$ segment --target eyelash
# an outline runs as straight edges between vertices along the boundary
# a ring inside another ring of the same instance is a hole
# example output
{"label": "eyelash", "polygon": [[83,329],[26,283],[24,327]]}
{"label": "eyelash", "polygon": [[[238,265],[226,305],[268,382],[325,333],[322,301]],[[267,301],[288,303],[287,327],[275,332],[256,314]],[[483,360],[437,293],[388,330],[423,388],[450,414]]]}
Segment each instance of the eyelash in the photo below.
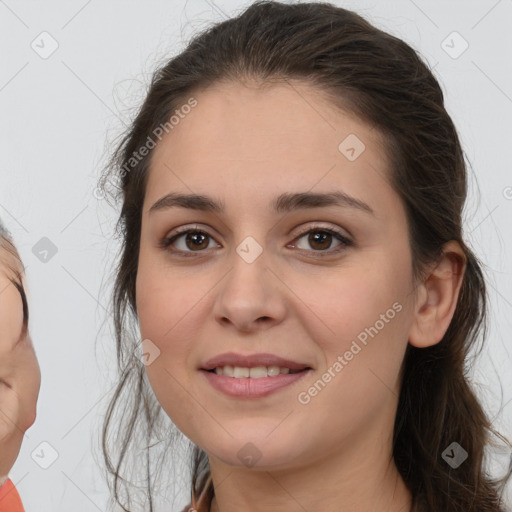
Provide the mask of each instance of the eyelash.
{"label": "eyelash", "polygon": [[[299,251],[303,251],[316,253],[314,257],[324,257],[338,253],[353,245],[353,242],[348,239],[335,229],[319,226],[314,226],[298,234],[294,241],[299,239],[311,232],[318,232],[327,233],[334,236],[341,244],[333,250],[313,250],[299,249]],[[196,253],[204,252],[207,250],[191,251],[185,251],[174,249],[169,249],[174,242],[183,235],[188,234],[203,234],[212,239],[214,238],[205,231],[199,229],[187,228],[186,227],[174,233],[171,237],[167,237],[162,240],[160,244],[160,247],[180,256],[187,257],[192,257],[196,256]]]}

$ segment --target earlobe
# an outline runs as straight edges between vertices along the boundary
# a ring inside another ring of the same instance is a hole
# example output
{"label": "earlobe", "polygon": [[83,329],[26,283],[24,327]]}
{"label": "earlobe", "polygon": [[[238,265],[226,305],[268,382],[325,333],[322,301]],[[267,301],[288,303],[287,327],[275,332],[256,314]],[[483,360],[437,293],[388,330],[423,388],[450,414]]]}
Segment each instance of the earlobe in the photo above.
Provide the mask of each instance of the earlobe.
{"label": "earlobe", "polygon": [[459,244],[452,240],[444,245],[442,258],[439,263],[417,290],[418,298],[409,336],[409,343],[419,348],[423,348],[434,345],[441,341],[449,326],[455,311],[464,275],[466,258]]}

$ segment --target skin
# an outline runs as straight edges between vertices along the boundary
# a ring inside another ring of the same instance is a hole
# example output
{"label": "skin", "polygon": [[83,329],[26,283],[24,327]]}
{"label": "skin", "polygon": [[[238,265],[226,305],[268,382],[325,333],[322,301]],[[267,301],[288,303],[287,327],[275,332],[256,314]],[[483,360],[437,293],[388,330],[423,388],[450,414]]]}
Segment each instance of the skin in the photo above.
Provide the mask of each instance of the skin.
{"label": "skin", "polygon": [[2,484],[12,467],[19,454],[25,431],[32,426],[36,418],[36,406],[40,388],[41,378],[40,369],[28,330],[23,330],[23,308],[21,296],[17,288],[12,284],[11,280],[18,281],[12,269],[23,275],[23,268],[20,260],[6,248],[6,241],[0,238],[0,398],[0,484]]}
{"label": "skin", "polygon": [[[391,442],[399,390],[399,371],[408,342],[422,348],[440,342],[453,316],[464,270],[464,255],[456,241],[447,243],[442,260],[423,283],[413,283],[411,257],[404,206],[388,182],[388,162],[380,133],[357,118],[333,106],[320,92],[305,83],[292,83],[259,89],[256,84],[222,83],[193,95],[199,103],[154,149],[143,209],[136,301],[142,339],[149,339],[161,353],[145,368],[156,397],[179,430],[208,453],[216,496],[211,511],[339,511],[342,502],[344,512],[409,511],[411,497],[392,461]],[[245,353],[269,352],[307,364],[315,370],[304,380],[263,398],[253,400],[229,398],[212,388],[198,369],[208,358],[229,351]],[[345,207],[333,206],[276,214],[267,207],[273,198],[283,192],[327,192],[341,190],[369,204],[376,215]],[[331,381],[305,406],[296,399],[326,372],[365,328],[371,326],[397,301],[403,307]],[[223,201],[227,207],[223,215],[175,207],[149,212],[154,203],[169,192],[205,194]],[[158,244],[180,227],[196,226],[207,234],[198,248],[183,235],[167,250]],[[354,244],[336,252],[341,243],[333,237],[320,244],[301,232],[318,226],[337,229]],[[357,160],[349,161],[337,147],[352,132],[367,146]],[[235,250],[250,235],[264,250],[250,265]],[[257,447],[261,457],[252,468],[244,465],[236,453],[250,441]],[[173,248],[193,255],[180,258]]]}

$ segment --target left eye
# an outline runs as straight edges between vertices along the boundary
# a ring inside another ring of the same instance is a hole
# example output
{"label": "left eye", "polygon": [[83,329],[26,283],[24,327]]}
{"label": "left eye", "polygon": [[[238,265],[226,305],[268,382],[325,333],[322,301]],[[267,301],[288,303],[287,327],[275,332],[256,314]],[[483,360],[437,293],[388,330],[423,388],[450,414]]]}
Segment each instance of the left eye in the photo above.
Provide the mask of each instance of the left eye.
{"label": "left eye", "polygon": [[[308,235],[307,242],[312,247],[317,246],[314,252],[323,252],[336,253],[351,245],[351,242],[338,231],[328,228],[317,227],[309,230],[301,234],[296,240],[300,240]],[[329,251],[324,250],[326,244],[329,249],[333,237],[340,242],[335,250]]]}
{"label": "left eye", "polygon": [[[352,246],[352,242],[337,231],[329,228],[317,227],[301,233],[293,242],[304,238],[308,235],[307,241],[314,250],[309,252],[334,253],[341,251],[346,247]],[[171,252],[184,253],[183,256],[190,256],[195,252],[202,252],[201,249],[209,249],[208,238],[213,239],[209,234],[204,231],[193,229],[188,229],[180,232],[170,237],[163,240],[161,246],[169,250],[169,248],[179,241],[184,242],[184,246],[175,248],[170,250]],[[340,242],[335,250],[329,251],[325,250],[330,248],[333,237]],[[298,248],[301,250],[308,250],[301,247]],[[296,247],[292,243],[290,247]]]}

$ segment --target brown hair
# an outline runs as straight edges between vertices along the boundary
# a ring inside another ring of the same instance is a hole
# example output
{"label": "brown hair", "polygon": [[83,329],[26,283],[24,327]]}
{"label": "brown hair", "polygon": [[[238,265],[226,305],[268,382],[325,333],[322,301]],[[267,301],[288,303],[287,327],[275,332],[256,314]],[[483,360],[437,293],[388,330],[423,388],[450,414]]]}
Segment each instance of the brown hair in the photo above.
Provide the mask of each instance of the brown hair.
{"label": "brown hair", "polygon": [[[402,365],[402,382],[394,430],[393,453],[396,465],[420,510],[431,512],[503,512],[501,492],[512,471],[500,480],[492,480],[486,468],[485,449],[494,433],[506,442],[493,428],[468,381],[468,359],[481,331],[486,338],[487,292],[480,262],[462,238],[462,212],[467,192],[467,175],[465,159],[455,126],[445,108],[441,86],[416,51],[405,42],[377,28],[355,13],[328,3],[295,3],[290,5],[271,1],[257,1],[236,17],[220,22],[198,34],[185,49],[155,72],[147,96],[131,126],[118,145],[103,177],[103,184],[117,185],[122,204],[118,225],[122,245],[113,296],[115,332],[121,378],[108,409],[103,430],[103,450],[108,470],[114,477],[113,490],[117,503],[121,466],[139,427],[146,438],[146,490],[152,511],[152,472],[150,468],[149,446],[154,436],[171,443],[171,435],[163,427],[160,407],[145,377],[145,368],[133,356],[138,335],[128,325],[135,329],[136,309],[135,294],[142,207],[152,152],[134,163],[133,156],[191,95],[217,82],[250,80],[263,84],[292,80],[305,81],[324,92],[333,104],[351,112],[380,131],[386,139],[390,161],[390,181],[406,208],[415,283],[425,279],[427,266],[438,261],[445,243],[453,239],[459,243],[466,257],[466,268],[455,314],[442,340],[432,347],[419,349],[409,345]],[[208,455],[194,446],[191,465],[193,492],[197,494],[209,475]],[[468,459],[455,470],[442,459],[442,452],[455,441],[469,453]],[[121,451],[113,465],[107,445],[109,428],[115,429],[116,445]],[[117,407],[124,410],[120,427],[112,421]],[[121,392],[135,386],[124,399]]]}

